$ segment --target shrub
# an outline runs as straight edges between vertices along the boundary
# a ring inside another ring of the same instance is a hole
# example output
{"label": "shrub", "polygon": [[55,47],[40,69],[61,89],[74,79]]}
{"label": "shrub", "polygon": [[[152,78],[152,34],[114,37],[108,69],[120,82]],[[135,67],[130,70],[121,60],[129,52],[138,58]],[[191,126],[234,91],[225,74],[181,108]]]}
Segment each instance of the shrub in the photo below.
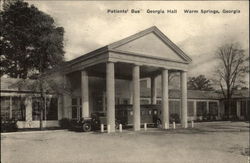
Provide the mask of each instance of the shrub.
{"label": "shrub", "polygon": [[60,127],[64,129],[70,129],[71,127],[71,123],[69,119],[68,118],[64,118],[60,120],[59,123]]}
{"label": "shrub", "polygon": [[13,119],[2,119],[1,117],[1,132],[14,132],[18,130],[17,123],[17,121],[16,120],[12,118]]}

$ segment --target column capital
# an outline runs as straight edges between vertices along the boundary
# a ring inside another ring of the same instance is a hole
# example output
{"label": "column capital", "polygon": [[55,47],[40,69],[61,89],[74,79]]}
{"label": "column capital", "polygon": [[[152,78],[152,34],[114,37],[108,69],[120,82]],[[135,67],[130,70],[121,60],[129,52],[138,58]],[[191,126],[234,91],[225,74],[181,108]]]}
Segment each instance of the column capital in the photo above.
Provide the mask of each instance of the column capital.
{"label": "column capital", "polygon": [[134,63],[132,63],[132,66],[137,67],[135,66],[139,66],[139,67],[143,65],[135,63]]}
{"label": "column capital", "polygon": [[165,67],[161,67],[161,70],[170,70],[170,69]]}
{"label": "column capital", "polygon": [[180,70],[180,72],[186,72],[187,74],[188,70]]}
{"label": "column capital", "polygon": [[106,61],[106,63],[116,63],[116,61]]}

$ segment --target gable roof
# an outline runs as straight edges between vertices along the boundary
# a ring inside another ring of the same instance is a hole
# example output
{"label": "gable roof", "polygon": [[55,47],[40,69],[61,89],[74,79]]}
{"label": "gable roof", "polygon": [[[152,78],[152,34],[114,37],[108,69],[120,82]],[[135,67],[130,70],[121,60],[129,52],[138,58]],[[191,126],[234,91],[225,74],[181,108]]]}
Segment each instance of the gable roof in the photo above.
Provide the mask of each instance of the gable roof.
{"label": "gable roof", "polygon": [[118,41],[114,42],[110,44],[97,49],[93,51],[89,52],[71,60],[66,62],[65,64],[74,64],[82,61],[96,54],[99,54],[104,53],[110,51],[116,51],[115,47],[116,48],[127,43],[142,37],[150,33],[154,33],[157,36],[171,49],[178,55],[182,58],[188,63],[189,63],[193,60],[186,54],[175,44],[165,35],[155,26],[153,26],[151,27],[146,29],[135,34]]}
{"label": "gable roof", "polygon": [[153,26],[151,27],[146,29],[133,35],[132,35],[121,40],[107,45],[108,50],[109,50],[115,51],[115,48],[119,47],[130,42],[140,38],[151,33],[155,34],[157,36],[172,50],[183,59],[187,62],[189,63],[193,60],[186,54],[175,44],[164,34],[155,26]]}

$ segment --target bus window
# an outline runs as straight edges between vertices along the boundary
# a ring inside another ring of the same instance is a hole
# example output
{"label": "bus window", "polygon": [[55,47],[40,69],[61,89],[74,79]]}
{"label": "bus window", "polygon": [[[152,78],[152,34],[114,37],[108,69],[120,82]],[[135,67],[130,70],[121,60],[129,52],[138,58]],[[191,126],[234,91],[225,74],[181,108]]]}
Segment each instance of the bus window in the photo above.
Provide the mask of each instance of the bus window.
{"label": "bus window", "polygon": [[124,111],[124,116],[127,116],[127,111]]}
{"label": "bus window", "polygon": [[157,110],[154,110],[154,115],[157,115]]}
{"label": "bus window", "polygon": [[148,113],[150,114],[148,115],[151,115],[152,111],[150,109]]}

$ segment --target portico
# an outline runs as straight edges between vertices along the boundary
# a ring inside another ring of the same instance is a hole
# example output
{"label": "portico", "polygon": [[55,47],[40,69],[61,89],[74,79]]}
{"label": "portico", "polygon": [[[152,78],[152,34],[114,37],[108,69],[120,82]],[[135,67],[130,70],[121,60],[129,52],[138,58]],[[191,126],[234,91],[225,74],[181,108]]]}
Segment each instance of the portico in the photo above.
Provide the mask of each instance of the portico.
{"label": "portico", "polygon": [[116,79],[121,79],[129,81],[132,83],[132,88],[130,92],[130,96],[133,108],[133,125],[134,131],[139,131],[141,124],[140,99],[140,78],[151,78],[151,98],[152,104],[156,104],[156,85],[155,78],[161,74],[162,80],[162,125],[164,129],[169,129],[169,108],[168,85],[168,80],[169,72],[174,71],[180,73],[181,103],[181,122],[183,127],[187,128],[187,71],[188,65],[192,60],[162,33],[158,28],[154,26],[129,37],[96,50],[70,61],[65,65],[63,70],[65,78],[71,74],[79,71],[81,75],[80,79],[81,87],[81,116],[85,118],[90,116],[90,101],[89,86],[90,84],[89,77],[99,77],[105,79],[105,87],[106,97],[107,125],[110,125],[110,132],[115,132],[115,119],[116,121],[115,113],[116,87],[115,83]]}

